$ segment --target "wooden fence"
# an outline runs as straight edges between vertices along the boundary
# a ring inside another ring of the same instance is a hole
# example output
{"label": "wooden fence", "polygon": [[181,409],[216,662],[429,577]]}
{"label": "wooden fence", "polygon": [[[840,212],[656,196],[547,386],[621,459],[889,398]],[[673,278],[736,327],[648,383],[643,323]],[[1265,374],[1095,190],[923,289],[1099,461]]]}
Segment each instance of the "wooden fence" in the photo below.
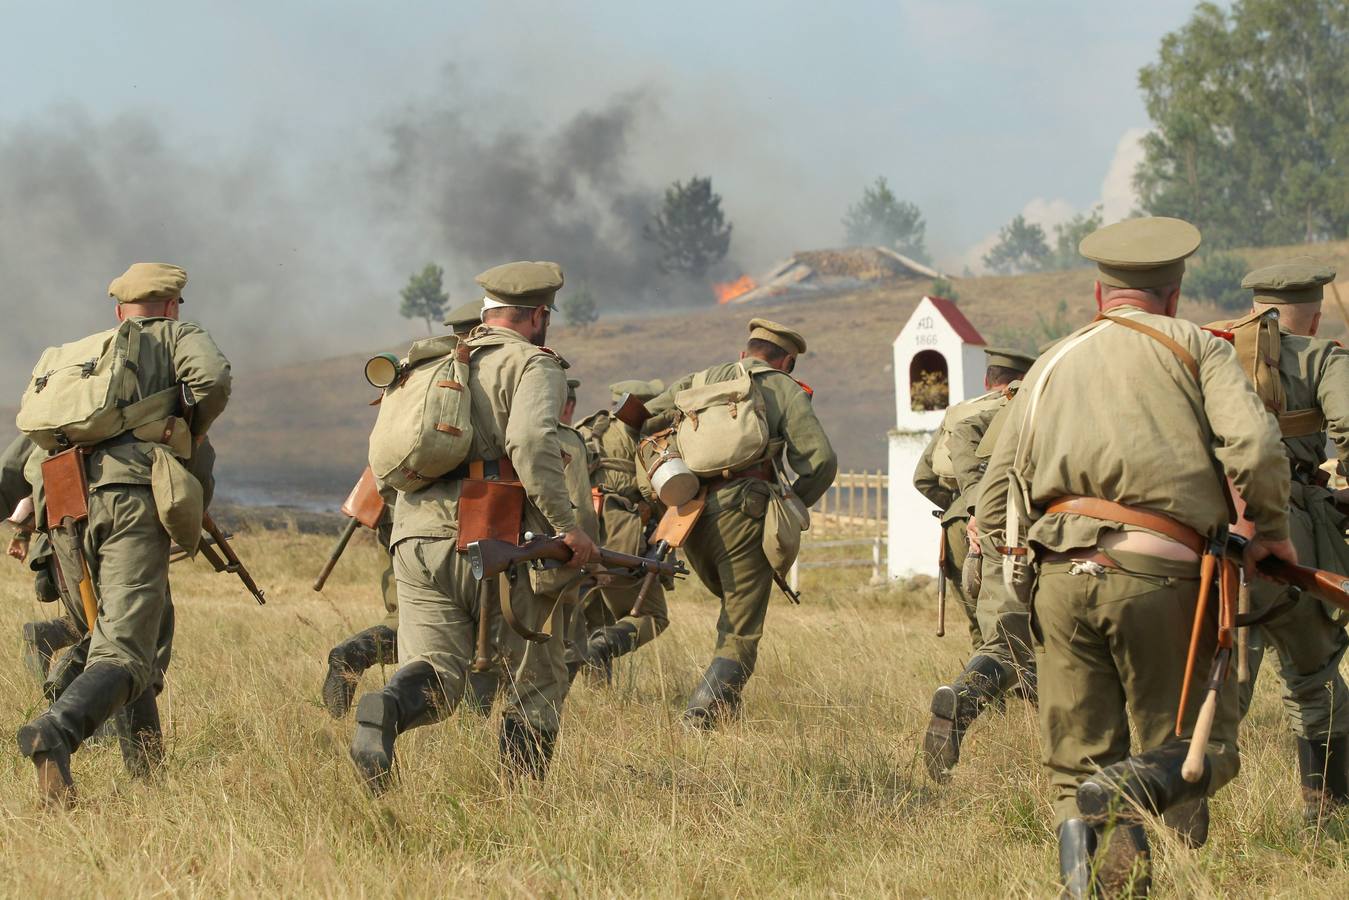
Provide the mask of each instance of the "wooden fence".
{"label": "wooden fence", "polygon": [[884,472],[878,471],[840,472],[830,488],[812,509],[809,539],[822,539],[828,536],[868,536],[884,538],[887,530],[889,478]]}
{"label": "wooden fence", "polygon": [[[888,475],[879,470],[872,472],[840,472],[832,486],[811,510],[811,529],[805,536],[800,556],[788,579],[794,588],[798,585],[799,570],[805,568],[852,568],[871,567],[873,583],[882,581],[886,570],[885,549],[888,520]],[[868,555],[848,558],[812,559],[811,550],[838,547],[869,548]]]}

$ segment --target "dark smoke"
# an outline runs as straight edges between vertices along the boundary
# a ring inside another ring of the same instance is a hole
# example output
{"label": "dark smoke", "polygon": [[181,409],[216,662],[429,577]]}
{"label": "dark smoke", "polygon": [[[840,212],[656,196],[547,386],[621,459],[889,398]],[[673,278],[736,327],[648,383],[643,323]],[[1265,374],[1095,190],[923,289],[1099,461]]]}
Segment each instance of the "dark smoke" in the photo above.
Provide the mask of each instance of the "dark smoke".
{"label": "dark smoke", "polygon": [[659,192],[649,184],[636,182],[629,168],[630,147],[643,117],[653,111],[654,103],[645,91],[619,95],[602,108],[578,113],[551,133],[541,134],[515,127],[484,134],[474,117],[457,108],[427,107],[410,109],[389,127],[391,159],[375,175],[385,217],[403,224],[405,241],[420,248],[428,260],[447,254],[457,262],[464,284],[477,271],[513,258],[550,259],[563,264],[569,285],[589,288],[604,308],[640,306],[646,298],[671,288],[658,278],[653,245],[641,238],[642,229],[659,202]]}
{"label": "dark smoke", "polygon": [[356,265],[330,210],[312,207],[286,186],[272,159],[243,155],[221,162],[209,149],[172,144],[150,119],[135,114],[98,122],[79,110],[64,109],[0,130],[0,270],[3,274],[0,339],[0,407],[14,406],[40,349],[115,325],[105,286],[133,261],[164,261],[182,265],[190,273],[183,316],[206,324],[237,368],[334,353],[351,347],[352,337],[373,318],[353,301],[368,305],[373,283],[363,267]]}

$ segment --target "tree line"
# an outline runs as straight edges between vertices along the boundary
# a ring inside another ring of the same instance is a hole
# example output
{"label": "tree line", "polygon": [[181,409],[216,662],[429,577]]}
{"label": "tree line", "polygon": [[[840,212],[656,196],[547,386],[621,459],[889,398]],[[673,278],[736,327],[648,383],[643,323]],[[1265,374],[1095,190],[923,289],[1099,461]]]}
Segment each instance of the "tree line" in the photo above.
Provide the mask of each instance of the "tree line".
{"label": "tree line", "polygon": [[[1139,71],[1139,85],[1152,126],[1143,140],[1144,157],[1133,176],[1140,203],[1134,214],[1177,216],[1196,223],[1205,234],[1204,254],[1194,265],[1192,293],[1221,303],[1236,295],[1243,263],[1229,248],[1323,241],[1349,237],[1349,0],[1234,0],[1229,8],[1201,1],[1186,24],[1162,38],[1156,59]],[[642,230],[642,239],[654,245],[662,275],[708,285],[730,252],[734,228],[709,175],[671,182]],[[1003,274],[1058,270],[1082,265],[1077,242],[1104,222],[1099,205],[1047,230],[1019,214],[1004,226],[982,261],[990,271]],[[920,262],[929,262],[925,217],[917,205],[898,196],[883,175],[864,187],[860,197],[846,208],[840,222],[845,246],[884,245]],[[402,314],[433,328],[449,303],[440,267],[430,264],[410,277],[402,293]],[[584,328],[598,319],[604,302],[583,286],[562,303],[568,323]]]}

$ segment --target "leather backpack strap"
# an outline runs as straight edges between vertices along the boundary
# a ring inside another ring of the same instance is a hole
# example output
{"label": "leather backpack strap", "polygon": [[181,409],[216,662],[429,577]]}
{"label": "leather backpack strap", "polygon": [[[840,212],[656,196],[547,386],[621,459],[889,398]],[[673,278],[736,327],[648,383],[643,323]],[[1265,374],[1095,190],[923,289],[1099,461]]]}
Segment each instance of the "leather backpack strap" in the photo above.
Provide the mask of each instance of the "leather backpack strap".
{"label": "leather backpack strap", "polygon": [[1102,314],[1097,318],[1109,321],[1152,338],[1167,348],[1187,370],[1198,384],[1200,378],[1199,367],[1197,361],[1184,346],[1168,335],[1143,323],[1127,318]]}

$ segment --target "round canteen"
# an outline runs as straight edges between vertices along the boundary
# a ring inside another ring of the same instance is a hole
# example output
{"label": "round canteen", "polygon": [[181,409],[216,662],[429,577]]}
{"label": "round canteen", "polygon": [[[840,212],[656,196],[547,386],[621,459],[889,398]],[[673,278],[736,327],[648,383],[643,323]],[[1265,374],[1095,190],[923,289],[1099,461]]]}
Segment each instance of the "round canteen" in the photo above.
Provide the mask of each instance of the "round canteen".
{"label": "round canteen", "polygon": [[398,377],[401,366],[401,359],[394,353],[381,353],[371,358],[365,365],[364,374],[367,381],[374,387],[384,389],[390,386]]}
{"label": "round canteen", "polygon": [[695,497],[699,489],[699,479],[679,456],[666,453],[651,474],[651,483],[661,502],[670,507],[676,507],[688,502]]}

